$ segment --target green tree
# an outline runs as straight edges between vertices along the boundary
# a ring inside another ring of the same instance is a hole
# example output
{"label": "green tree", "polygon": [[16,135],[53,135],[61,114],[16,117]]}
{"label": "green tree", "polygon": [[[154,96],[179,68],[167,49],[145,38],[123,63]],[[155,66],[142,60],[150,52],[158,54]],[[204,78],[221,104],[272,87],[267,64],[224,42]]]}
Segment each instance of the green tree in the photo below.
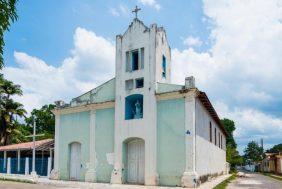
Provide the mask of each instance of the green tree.
{"label": "green tree", "polygon": [[243,158],[236,149],[237,148],[233,148],[229,146],[227,146],[226,153],[226,161],[230,163],[232,171],[233,170],[235,170],[235,166],[238,165],[244,164],[243,163]]}
{"label": "green tree", "polygon": [[3,51],[5,43],[4,42],[4,32],[8,30],[9,30],[10,24],[15,21],[17,20],[18,16],[16,12],[16,3],[19,1],[17,0],[0,0],[0,69],[2,69],[4,64],[3,57]]}
{"label": "green tree", "polygon": [[245,157],[246,161],[248,161],[252,162],[257,163],[262,160],[263,156],[263,151],[262,147],[259,146],[257,142],[253,141],[252,141],[248,143],[247,147],[244,151],[245,155],[244,153],[244,159]]}
{"label": "green tree", "polygon": [[229,119],[225,118],[221,120],[221,121],[224,126],[226,130],[228,135],[226,137],[226,160],[229,164],[230,163],[231,170],[234,171],[236,165],[240,165],[243,163],[243,159],[239,154],[239,153],[236,148],[237,148],[237,145],[234,139],[233,133],[235,130],[236,129],[234,121],[233,121]]}
{"label": "green tree", "polygon": [[225,118],[222,120],[221,121],[225,128],[228,134],[228,136],[226,138],[226,142],[227,146],[231,147],[236,149],[237,147],[237,145],[234,139],[233,133],[235,130],[236,129],[234,121],[233,121],[229,119]]}
{"label": "green tree", "polygon": [[39,137],[39,139],[52,138],[54,137],[55,127],[55,118],[51,110],[55,108],[55,105],[51,104],[47,105],[45,105],[40,108],[42,109],[36,110],[38,109],[33,109],[31,113],[30,117],[26,118],[25,121],[27,124],[28,125],[32,126],[32,125],[35,119],[36,122],[36,127],[37,133],[44,134],[44,136],[43,137]]}
{"label": "green tree", "polygon": [[12,139],[11,138],[16,131],[17,133],[17,118],[20,118],[25,116],[26,112],[21,103],[15,101],[10,97],[17,96],[21,96],[22,92],[19,85],[16,85],[12,82],[5,79],[4,79],[3,75],[0,74],[0,125],[0,145],[7,145],[8,143],[8,138]]}
{"label": "green tree", "polygon": [[277,153],[282,152],[282,143],[280,144],[274,145],[273,147],[265,151],[268,153]]}
{"label": "green tree", "polygon": [[14,128],[8,136],[7,139],[7,144],[17,144],[19,143],[31,141],[32,138],[25,136],[28,136],[32,134],[32,128],[22,123],[20,123],[17,121],[15,121],[14,126]]}

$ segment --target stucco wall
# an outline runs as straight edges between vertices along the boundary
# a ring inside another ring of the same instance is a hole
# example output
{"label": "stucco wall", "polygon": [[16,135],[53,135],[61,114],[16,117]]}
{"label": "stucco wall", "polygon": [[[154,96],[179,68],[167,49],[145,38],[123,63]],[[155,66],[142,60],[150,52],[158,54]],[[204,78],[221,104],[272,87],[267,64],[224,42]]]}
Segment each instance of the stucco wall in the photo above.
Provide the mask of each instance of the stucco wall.
{"label": "stucco wall", "polygon": [[80,177],[80,180],[84,180],[84,178],[86,170],[86,163],[88,162],[89,158],[89,120],[90,116],[88,110],[87,112],[83,112],[70,114],[61,115],[60,121],[59,134],[60,132],[59,138],[60,138],[59,142],[59,146],[60,152],[59,161],[60,179],[67,180],[69,179],[69,165],[70,153],[69,144],[73,142],[79,142],[81,145],[81,157],[82,165]]}
{"label": "stucco wall", "polygon": [[113,162],[111,162],[107,160],[107,155],[109,159],[114,151],[114,109],[112,108],[108,108],[110,109],[106,109],[96,110],[96,120],[95,135],[96,141],[95,139],[96,159],[96,170],[97,182],[110,182],[111,174],[111,173],[113,169]]}
{"label": "stucco wall", "polygon": [[[225,141],[226,140],[224,135],[217,124],[214,121],[207,111],[203,106],[199,100],[196,100],[196,172],[201,176],[212,174],[218,174],[222,173],[225,169],[226,162]],[[222,136],[223,149],[220,148],[218,144],[219,139],[218,138],[218,134],[219,132]],[[217,146],[215,143],[214,128],[216,128],[217,132]],[[210,121],[212,125],[212,142],[210,142]]]}
{"label": "stucco wall", "polygon": [[159,185],[176,186],[181,186],[181,178],[183,173],[185,169],[185,131],[184,118],[185,114],[184,99],[175,99],[171,100],[157,101],[157,169],[159,176]]}
{"label": "stucco wall", "polygon": [[71,102],[71,106],[75,106],[89,103],[89,102],[93,103],[97,103],[109,101],[113,101],[115,98],[115,78],[112,79],[87,92],[83,94],[78,97],[74,98]]}

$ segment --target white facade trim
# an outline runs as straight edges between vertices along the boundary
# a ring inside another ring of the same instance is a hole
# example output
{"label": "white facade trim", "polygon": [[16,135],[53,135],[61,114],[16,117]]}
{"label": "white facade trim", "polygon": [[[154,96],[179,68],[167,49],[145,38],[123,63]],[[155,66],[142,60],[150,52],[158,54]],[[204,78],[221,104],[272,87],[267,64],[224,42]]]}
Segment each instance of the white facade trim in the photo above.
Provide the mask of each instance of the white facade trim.
{"label": "white facade trim", "polygon": [[89,163],[87,166],[87,171],[85,175],[85,181],[90,182],[96,182],[96,168],[95,161],[96,157],[95,140],[95,131],[96,123],[95,125],[96,119],[96,110],[91,110],[90,113],[90,124],[89,141]]}
{"label": "white facade trim", "polygon": [[58,172],[59,166],[59,136],[60,132],[59,134],[60,128],[59,129],[60,125],[60,115],[56,115],[55,118],[56,122],[55,120],[55,150],[54,157],[55,155],[54,161],[55,159],[54,166],[55,170],[57,170]]}
{"label": "white facade trim", "polygon": [[184,172],[181,180],[182,184],[182,187],[196,187],[198,184],[198,176],[196,172],[196,110],[196,96],[197,95],[193,94],[189,96],[186,96],[185,101],[185,130],[186,135],[185,139],[186,153],[186,161],[185,172]]}
{"label": "white facade trim", "polygon": [[56,115],[57,114],[63,115],[64,114],[76,113],[81,112],[93,110],[100,109],[113,108],[115,106],[115,102],[113,101],[107,101],[109,102],[95,103],[94,103],[83,105],[72,107],[68,107],[61,109],[56,109],[52,110],[52,113]]}

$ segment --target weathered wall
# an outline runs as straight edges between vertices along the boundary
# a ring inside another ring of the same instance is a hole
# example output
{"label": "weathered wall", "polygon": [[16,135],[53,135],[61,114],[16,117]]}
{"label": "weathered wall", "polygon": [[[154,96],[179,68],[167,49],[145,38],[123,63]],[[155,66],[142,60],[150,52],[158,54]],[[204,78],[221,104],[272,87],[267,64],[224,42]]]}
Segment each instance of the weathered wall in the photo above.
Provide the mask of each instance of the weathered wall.
{"label": "weathered wall", "polygon": [[[157,185],[156,162],[156,111],[155,84],[156,70],[155,72],[156,56],[156,47],[155,43],[156,41],[157,25],[151,25],[150,27],[146,27],[142,22],[135,18],[134,20],[126,32],[122,35],[117,36],[116,43],[116,80],[115,115],[115,165],[114,167],[115,171],[112,175],[112,183],[120,183],[125,178],[122,178],[122,160],[123,142],[128,139],[137,137],[144,139],[145,143],[145,185]],[[140,94],[144,95],[143,104],[143,119],[137,119],[125,120],[125,98],[133,94]],[[130,50],[144,48],[144,68],[142,69],[129,72],[126,72],[126,52]],[[125,80],[140,78],[144,78],[144,88],[135,88],[131,90],[125,90]]]}
{"label": "weathered wall", "polygon": [[181,89],[183,88],[183,85],[172,84],[166,83],[157,83],[156,86],[156,92],[157,94],[169,92],[182,90]]}
{"label": "weathered wall", "polygon": [[[225,169],[226,164],[225,137],[219,127],[208,113],[199,100],[197,100],[196,103],[196,172],[200,175],[198,176],[203,176],[211,174],[221,174]],[[218,138],[218,133],[222,134],[223,140],[223,149],[220,148],[218,144],[219,139]],[[214,130],[215,126],[217,129],[217,145],[215,145],[215,141]],[[210,142],[210,134],[209,136],[210,130],[210,121],[212,124],[212,142]]]}
{"label": "weathered wall", "polygon": [[86,169],[86,163],[88,162],[89,156],[89,117],[90,119],[88,110],[87,112],[83,112],[70,114],[61,115],[60,121],[59,142],[59,146],[60,152],[59,161],[60,179],[67,180],[69,179],[69,165],[70,153],[69,144],[73,142],[79,142],[81,145],[81,156],[82,166],[80,176],[80,180],[84,180],[84,177]]}
{"label": "weathered wall", "polygon": [[115,78],[112,79],[87,92],[83,94],[78,97],[74,98],[71,102],[71,106],[75,106],[90,103],[88,102],[94,103],[98,103],[102,102],[113,101],[115,98]]}
{"label": "weathered wall", "polygon": [[107,157],[107,155],[109,159],[114,152],[114,109],[112,108],[108,108],[110,109],[106,109],[96,110],[96,118],[95,137],[96,161],[97,165],[96,166],[97,182],[105,182],[110,183],[111,173],[113,169],[113,162],[108,161]]}
{"label": "weathered wall", "polygon": [[185,114],[184,99],[175,99],[171,100],[165,100],[157,102],[157,169],[159,176],[159,185],[176,186],[181,186],[181,178],[183,173],[185,169],[185,131],[184,118]]}

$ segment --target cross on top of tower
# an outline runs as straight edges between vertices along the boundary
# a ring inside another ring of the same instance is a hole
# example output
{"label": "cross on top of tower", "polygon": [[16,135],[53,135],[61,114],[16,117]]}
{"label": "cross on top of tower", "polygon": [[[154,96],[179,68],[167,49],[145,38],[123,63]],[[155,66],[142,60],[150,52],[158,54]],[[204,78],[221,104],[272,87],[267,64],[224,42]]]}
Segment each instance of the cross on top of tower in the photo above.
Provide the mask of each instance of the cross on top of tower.
{"label": "cross on top of tower", "polygon": [[138,14],[137,16],[138,12],[139,11],[142,9],[137,7],[139,6],[135,6],[135,9],[131,11],[133,12],[131,13],[135,13],[135,17],[137,20],[137,18]]}

